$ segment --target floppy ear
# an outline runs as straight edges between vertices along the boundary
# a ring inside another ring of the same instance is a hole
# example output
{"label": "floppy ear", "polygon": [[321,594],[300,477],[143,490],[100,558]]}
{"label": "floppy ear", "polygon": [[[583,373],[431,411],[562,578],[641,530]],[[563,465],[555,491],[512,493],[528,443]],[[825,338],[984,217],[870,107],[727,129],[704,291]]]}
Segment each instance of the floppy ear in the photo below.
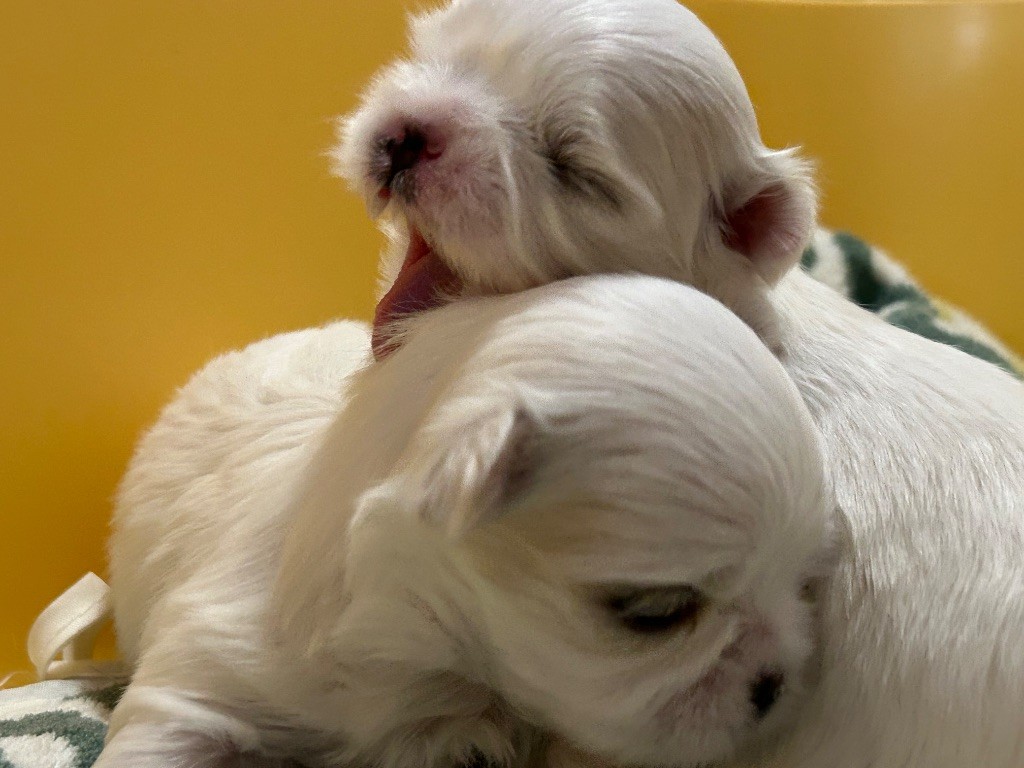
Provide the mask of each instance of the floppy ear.
{"label": "floppy ear", "polygon": [[532,468],[532,450],[537,426],[533,417],[520,407],[510,407],[478,417],[457,431],[432,424],[416,446],[425,453],[413,476],[418,486],[412,492],[421,494],[417,506],[422,519],[443,526],[450,535],[458,536],[480,524],[497,518],[528,486]]}
{"label": "floppy ear", "polygon": [[816,222],[817,200],[810,165],[791,150],[767,153],[759,159],[756,167],[746,170],[742,179],[734,180],[726,190],[725,209],[719,224],[723,243],[749,260],[758,274],[769,284],[773,284],[797,262],[810,239]]}

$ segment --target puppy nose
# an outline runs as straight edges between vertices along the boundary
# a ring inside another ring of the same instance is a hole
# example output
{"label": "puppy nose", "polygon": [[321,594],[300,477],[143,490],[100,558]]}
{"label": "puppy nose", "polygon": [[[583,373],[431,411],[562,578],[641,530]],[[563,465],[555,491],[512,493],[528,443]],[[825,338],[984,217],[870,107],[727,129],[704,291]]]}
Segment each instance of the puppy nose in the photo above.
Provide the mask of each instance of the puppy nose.
{"label": "puppy nose", "polygon": [[784,675],[778,672],[763,673],[752,683],[750,691],[750,700],[754,707],[757,719],[761,719],[765,717],[777,701],[784,686]]}
{"label": "puppy nose", "polygon": [[435,138],[431,141],[426,131],[422,128],[415,126],[407,126],[397,134],[386,138],[383,143],[383,149],[388,159],[389,163],[386,181],[386,186],[390,186],[398,174],[412,168],[424,159],[435,159],[440,156],[442,152],[439,141]]}

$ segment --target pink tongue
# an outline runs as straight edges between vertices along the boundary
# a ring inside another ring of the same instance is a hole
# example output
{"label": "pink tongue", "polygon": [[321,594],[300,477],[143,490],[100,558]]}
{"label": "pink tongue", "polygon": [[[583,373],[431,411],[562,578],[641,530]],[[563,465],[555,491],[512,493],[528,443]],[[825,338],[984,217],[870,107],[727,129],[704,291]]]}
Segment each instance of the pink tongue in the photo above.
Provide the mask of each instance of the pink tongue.
{"label": "pink tongue", "polygon": [[393,285],[376,307],[373,326],[372,345],[376,360],[383,359],[397,347],[391,340],[394,322],[412,314],[439,306],[443,302],[444,294],[456,292],[460,285],[459,280],[434,252],[416,229],[412,229],[409,246],[405,260]]}

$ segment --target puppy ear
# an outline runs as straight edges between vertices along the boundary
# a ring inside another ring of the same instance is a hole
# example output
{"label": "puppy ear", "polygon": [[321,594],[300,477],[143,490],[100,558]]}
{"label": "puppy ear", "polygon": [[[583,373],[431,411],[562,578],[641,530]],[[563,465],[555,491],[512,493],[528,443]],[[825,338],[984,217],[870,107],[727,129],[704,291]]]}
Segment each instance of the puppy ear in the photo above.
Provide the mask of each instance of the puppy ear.
{"label": "puppy ear", "polygon": [[449,535],[458,536],[483,523],[497,518],[528,486],[532,469],[532,448],[537,426],[533,417],[520,407],[513,407],[478,418],[455,434],[456,444],[452,445],[453,432],[449,429],[438,429],[426,437],[428,459],[421,467],[422,496],[418,506],[421,519],[443,526]]}
{"label": "puppy ear", "polygon": [[816,193],[810,165],[798,157],[793,150],[769,153],[761,158],[758,166],[747,171],[744,178],[726,190],[725,209],[719,224],[723,243],[749,260],[758,274],[772,285],[798,261],[813,232],[817,211]]}

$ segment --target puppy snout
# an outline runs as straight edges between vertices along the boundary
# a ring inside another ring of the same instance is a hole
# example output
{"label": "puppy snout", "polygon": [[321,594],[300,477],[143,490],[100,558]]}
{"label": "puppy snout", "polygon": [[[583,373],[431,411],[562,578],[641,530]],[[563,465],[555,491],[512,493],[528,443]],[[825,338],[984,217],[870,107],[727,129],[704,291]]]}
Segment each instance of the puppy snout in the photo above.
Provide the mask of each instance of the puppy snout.
{"label": "puppy snout", "polygon": [[393,134],[381,137],[379,145],[384,156],[386,167],[384,186],[390,188],[400,174],[412,169],[422,162],[437,159],[443,153],[444,143],[440,135],[435,131],[417,125],[406,125]]}
{"label": "puppy snout", "polygon": [[758,676],[751,685],[750,692],[750,700],[754,707],[756,719],[763,719],[777,702],[784,687],[784,675],[779,672],[765,672]]}

